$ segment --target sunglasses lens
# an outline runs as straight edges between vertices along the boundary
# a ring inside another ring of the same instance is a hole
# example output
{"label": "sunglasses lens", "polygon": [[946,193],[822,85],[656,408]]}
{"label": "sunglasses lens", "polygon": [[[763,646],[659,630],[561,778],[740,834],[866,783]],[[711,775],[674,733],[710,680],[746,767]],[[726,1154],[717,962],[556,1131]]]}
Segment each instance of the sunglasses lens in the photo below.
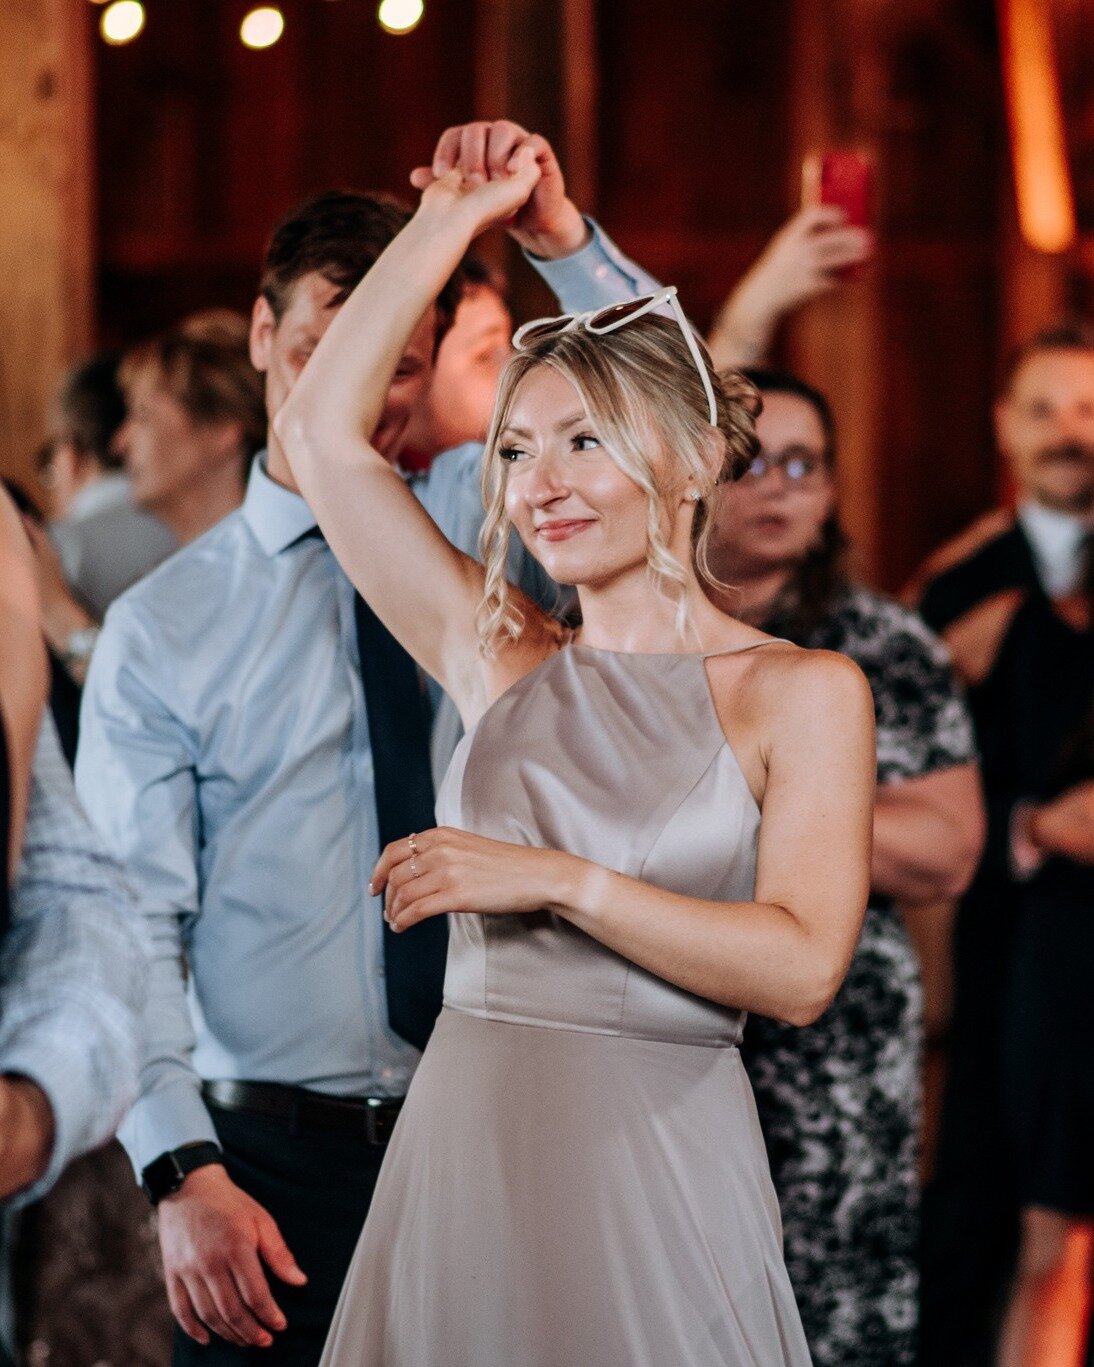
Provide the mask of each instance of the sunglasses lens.
{"label": "sunglasses lens", "polygon": [[518,349],[523,349],[549,337],[557,335],[567,329],[572,321],[570,315],[561,318],[548,320],[520,329],[514,338],[514,342]]}
{"label": "sunglasses lens", "polygon": [[655,296],[648,295],[639,298],[611,305],[592,316],[589,320],[587,326],[589,330],[594,332],[609,331],[623,324],[646,308]]}

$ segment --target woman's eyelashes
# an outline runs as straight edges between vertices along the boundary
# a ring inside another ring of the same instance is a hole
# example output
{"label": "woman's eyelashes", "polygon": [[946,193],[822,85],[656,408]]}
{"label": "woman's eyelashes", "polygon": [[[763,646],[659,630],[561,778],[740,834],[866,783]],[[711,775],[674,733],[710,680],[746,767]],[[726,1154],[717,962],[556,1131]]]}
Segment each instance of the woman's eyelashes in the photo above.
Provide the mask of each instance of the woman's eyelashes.
{"label": "woman's eyelashes", "polygon": [[[594,434],[586,432],[572,435],[569,439],[570,448],[572,452],[585,452],[599,449],[601,444]],[[498,454],[502,460],[511,463],[528,459],[531,453],[521,447],[506,445],[501,445],[498,449]]]}

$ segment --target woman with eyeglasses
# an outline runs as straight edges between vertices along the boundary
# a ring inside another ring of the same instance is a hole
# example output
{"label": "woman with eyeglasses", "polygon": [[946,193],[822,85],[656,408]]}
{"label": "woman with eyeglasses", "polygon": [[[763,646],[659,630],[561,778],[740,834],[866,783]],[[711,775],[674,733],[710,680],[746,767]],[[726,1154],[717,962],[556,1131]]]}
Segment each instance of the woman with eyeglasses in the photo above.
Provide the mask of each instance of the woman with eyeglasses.
{"label": "woman with eyeglasses", "polygon": [[870,906],[848,977],[824,1016],[805,1029],[791,1029],[762,1010],[748,1022],[743,1051],[758,1106],[783,1217],[785,1258],[816,1367],[900,1367],[915,1360],[917,1288],[916,1261],[922,1000],[917,960],[896,906],[958,897],[974,871],[982,837],[982,809],[971,726],[943,647],[911,611],[849,579],[845,565],[846,542],[836,511],[834,422],[825,397],[793,376],[746,370],[763,398],[757,425],[759,448],[737,481],[721,489],[714,507],[712,559],[723,587],[711,590],[715,602],[757,627],[809,647],[838,651],[858,663],[872,686],[876,714],[878,764]]}
{"label": "woman with eyeglasses", "polygon": [[[467,730],[436,804],[439,826],[387,845],[372,875],[394,931],[449,913],[446,1000],[398,1123],[322,1362],[337,1366],[558,1367],[805,1366],[809,1355],[781,1256],[778,1211],[738,1042],[747,1009],[805,1024],[825,1009],[849,964],[866,900],[873,777],[872,707],[862,674],[839,655],[805,653],[717,611],[700,588],[707,500],[731,465],[753,449],[752,390],[715,377],[671,291],[600,312],[525,326],[502,381],[484,458],[484,567],[450,546],[368,439],[405,342],[474,236],[522,207],[541,174],[531,148],[494,179],[416,172],[422,206],[339,312],[274,423],[297,479],[331,546],[380,620],[456,701]],[[583,626],[571,634],[504,583],[505,547],[512,527],[555,581],[577,585]],[[840,715],[840,727],[816,727],[816,715]]]}

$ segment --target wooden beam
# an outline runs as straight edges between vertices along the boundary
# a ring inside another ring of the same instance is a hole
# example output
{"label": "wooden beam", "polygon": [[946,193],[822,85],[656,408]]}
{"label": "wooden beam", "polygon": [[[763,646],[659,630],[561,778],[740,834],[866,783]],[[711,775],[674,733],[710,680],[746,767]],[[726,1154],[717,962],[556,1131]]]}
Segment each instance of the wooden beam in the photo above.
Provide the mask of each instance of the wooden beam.
{"label": "wooden beam", "polygon": [[[883,395],[881,286],[883,263],[877,260],[862,278],[802,313],[791,327],[789,345],[794,367],[831,398],[840,431],[841,514],[855,547],[858,568],[870,580],[880,579],[883,561],[880,490],[881,404]],[[874,27],[858,0],[798,0],[794,7],[792,72],[788,91],[792,106],[791,188],[800,196],[800,169],[806,156],[832,147],[869,146],[868,118],[880,105],[883,74]]]}
{"label": "wooden beam", "polygon": [[62,368],[89,346],[92,330],[92,130],[90,84],[91,11],[85,0],[4,0],[0,7],[0,256],[5,270],[0,294],[0,473],[27,481],[32,474],[34,452],[44,432],[45,411]]}
{"label": "wooden beam", "polygon": [[[557,151],[573,198],[584,211],[595,212],[597,177],[598,66],[596,48],[596,0],[476,0],[476,118],[510,118],[547,137]],[[544,308],[546,296],[524,272],[513,269],[516,258],[495,239],[483,252],[499,264],[507,264],[512,280],[512,301],[518,317]]]}

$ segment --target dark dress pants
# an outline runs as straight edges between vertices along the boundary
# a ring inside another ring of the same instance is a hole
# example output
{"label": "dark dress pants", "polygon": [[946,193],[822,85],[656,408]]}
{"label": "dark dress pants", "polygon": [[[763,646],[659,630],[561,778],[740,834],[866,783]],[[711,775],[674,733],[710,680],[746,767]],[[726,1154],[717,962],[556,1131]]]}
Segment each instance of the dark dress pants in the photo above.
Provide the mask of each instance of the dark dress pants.
{"label": "dark dress pants", "polygon": [[314,1367],[320,1357],[355,1247],[362,1229],[385,1150],[359,1140],[314,1131],[293,1134],[286,1125],[266,1118],[210,1107],[231,1179],[269,1212],[309,1282],[302,1288],[289,1287],[268,1272],[271,1291],[289,1323],[270,1348],[238,1347],[214,1335],[209,1345],[202,1347],[178,1329],[172,1367]]}
{"label": "dark dress pants", "polygon": [[1018,1236],[1018,1200],[1006,1136],[1004,1100],[1003,1006],[1011,943],[1013,911],[1005,888],[974,890],[960,907],[955,932],[955,999],[949,1039],[949,1060],[934,1172],[924,1194],[921,1217],[920,1367],[992,1367],[998,1327],[1012,1276]]}

